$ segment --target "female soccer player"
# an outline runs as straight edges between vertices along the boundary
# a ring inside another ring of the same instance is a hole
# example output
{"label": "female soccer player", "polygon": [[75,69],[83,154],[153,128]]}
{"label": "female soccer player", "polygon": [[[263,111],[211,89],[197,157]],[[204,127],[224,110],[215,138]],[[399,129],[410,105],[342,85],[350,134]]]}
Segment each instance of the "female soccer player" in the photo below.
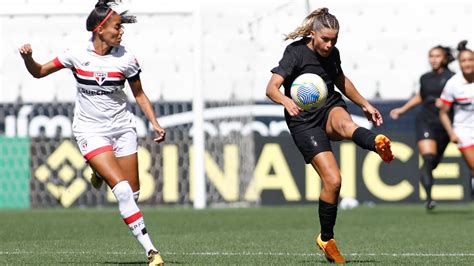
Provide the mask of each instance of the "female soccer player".
{"label": "female soccer player", "polygon": [[[451,141],[456,143],[470,169],[472,189],[474,186],[474,55],[472,50],[466,48],[467,41],[463,41],[458,44],[458,60],[460,65],[461,73],[454,75],[447,83],[440,97],[441,103],[439,117],[449,136]],[[452,107],[454,111],[454,117],[452,125],[449,113]]]}
{"label": "female soccer player", "polygon": [[32,58],[32,47],[28,43],[20,47],[19,51],[30,74],[36,78],[42,78],[63,68],[70,68],[76,80],[76,86],[77,90],[75,112],[73,124],[73,132],[79,148],[85,158],[94,170],[100,174],[112,190],[118,202],[120,214],[132,233],[145,250],[149,265],[163,265],[163,261],[157,249],[153,244],[146,229],[142,214],[133,197],[139,196],[132,191],[139,191],[139,185],[137,151],[137,137],[135,121],[123,89],[127,79],[137,103],[151,123],[157,135],[154,142],[161,143],[165,138],[165,131],[158,123],[153,108],[142,88],[139,74],[141,70],[139,65],[133,54],[125,47],[120,45],[124,31],[121,23],[136,23],[135,17],[120,11],[120,6],[113,1],[100,0],[87,18],[86,25],[87,30],[92,32],[92,38],[80,49],[67,51],[53,60],[45,64],[39,64]]}
{"label": "female soccer player", "polygon": [[446,83],[454,74],[448,68],[449,63],[454,60],[451,51],[448,47],[443,47],[438,45],[429,50],[429,61],[433,70],[422,75],[420,79],[420,90],[417,94],[401,107],[391,110],[390,115],[393,119],[397,119],[403,114],[412,108],[420,104],[422,105],[416,116],[416,136],[418,149],[423,158],[424,163],[420,171],[420,180],[427,194],[426,208],[429,210],[433,209],[437,204],[432,200],[431,189],[434,182],[432,173],[442,158],[444,152],[449,142],[449,137],[439,119],[439,109],[435,104],[441,93]]}
{"label": "female soccer player", "polygon": [[[325,254],[328,261],[339,263],[345,262],[335,243],[333,230],[336,220],[338,199],[341,185],[341,178],[339,169],[331,148],[329,140],[352,140],[362,148],[378,152],[384,162],[391,162],[394,158],[390,146],[390,140],[383,135],[377,135],[353,122],[340,93],[334,91],[334,85],[352,101],[362,108],[367,117],[376,127],[383,123],[381,114],[363,97],[359,93],[352,83],[344,74],[341,68],[339,52],[335,45],[337,41],[339,30],[339,23],[335,16],[329,13],[327,8],[321,8],[314,11],[305,18],[301,26],[288,35],[286,39],[302,38],[288,45],[278,66],[270,70],[273,74],[267,86],[266,93],[269,98],[275,102],[284,105],[286,121],[294,141],[307,163],[311,163],[321,178],[323,185],[319,201],[319,216],[321,228],[321,232],[315,239],[317,245]],[[312,73],[321,76],[326,82],[328,89],[328,95],[325,105],[314,111],[302,111],[291,98],[290,87],[294,80],[303,73]],[[279,89],[283,85],[286,93],[281,93]]]}

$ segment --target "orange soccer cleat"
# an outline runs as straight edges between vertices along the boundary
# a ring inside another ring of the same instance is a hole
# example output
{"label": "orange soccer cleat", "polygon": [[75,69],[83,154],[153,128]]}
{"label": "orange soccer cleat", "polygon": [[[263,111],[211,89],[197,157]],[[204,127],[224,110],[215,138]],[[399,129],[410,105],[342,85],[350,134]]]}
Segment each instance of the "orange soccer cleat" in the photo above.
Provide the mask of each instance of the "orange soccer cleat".
{"label": "orange soccer cleat", "polygon": [[394,160],[394,156],[391,150],[391,146],[390,144],[391,142],[389,138],[381,134],[380,134],[376,136],[375,140],[375,144],[376,150],[379,155],[384,162],[389,163]]}
{"label": "orange soccer cleat", "polygon": [[336,245],[335,239],[331,239],[326,242],[321,239],[321,234],[319,234],[315,239],[315,241],[317,245],[324,253],[326,258],[329,262],[338,264],[342,264],[346,263],[344,258],[339,251]]}

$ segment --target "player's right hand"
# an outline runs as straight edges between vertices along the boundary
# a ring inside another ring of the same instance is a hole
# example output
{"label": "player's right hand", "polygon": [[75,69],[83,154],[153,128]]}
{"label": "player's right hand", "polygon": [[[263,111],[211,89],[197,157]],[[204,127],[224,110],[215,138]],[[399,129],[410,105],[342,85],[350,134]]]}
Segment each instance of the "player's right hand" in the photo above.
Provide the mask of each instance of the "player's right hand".
{"label": "player's right hand", "polygon": [[19,48],[20,55],[21,55],[23,59],[28,59],[32,57],[32,52],[33,52],[30,44],[25,44]]}
{"label": "player's right hand", "polygon": [[401,108],[395,108],[391,110],[390,113],[390,117],[395,120],[399,118],[399,117],[402,113],[402,112]]}
{"label": "player's right hand", "polygon": [[298,106],[296,104],[292,99],[288,98],[284,105],[287,111],[290,115],[291,116],[296,116],[300,114],[303,110]]}
{"label": "player's right hand", "polygon": [[462,142],[460,138],[454,133],[453,133],[449,135],[450,139],[450,141],[456,144],[462,144]]}

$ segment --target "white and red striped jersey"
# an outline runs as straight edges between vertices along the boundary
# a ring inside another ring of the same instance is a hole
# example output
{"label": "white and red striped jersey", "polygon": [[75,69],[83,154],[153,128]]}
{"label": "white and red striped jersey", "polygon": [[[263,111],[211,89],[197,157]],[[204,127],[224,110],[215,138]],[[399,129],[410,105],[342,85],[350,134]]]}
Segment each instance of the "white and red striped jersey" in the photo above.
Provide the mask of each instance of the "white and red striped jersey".
{"label": "white and red striped jersey", "polygon": [[131,111],[126,95],[123,90],[126,79],[136,77],[141,71],[140,67],[135,57],[123,46],[114,47],[108,55],[98,55],[95,51],[91,39],[87,45],[81,49],[73,50],[68,50],[53,61],[58,68],[70,68],[76,80],[77,93],[75,104],[75,111],[73,125],[73,131],[75,135],[87,133],[102,134],[107,135],[118,130],[136,126],[134,116]]}
{"label": "white and red striped jersey", "polygon": [[471,134],[474,134],[474,83],[469,83],[460,72],[448,80],[446,84],[440,97],[441,101],[445,104],[451,106],[454,110],[453,128],[467,128],[473,130]]}

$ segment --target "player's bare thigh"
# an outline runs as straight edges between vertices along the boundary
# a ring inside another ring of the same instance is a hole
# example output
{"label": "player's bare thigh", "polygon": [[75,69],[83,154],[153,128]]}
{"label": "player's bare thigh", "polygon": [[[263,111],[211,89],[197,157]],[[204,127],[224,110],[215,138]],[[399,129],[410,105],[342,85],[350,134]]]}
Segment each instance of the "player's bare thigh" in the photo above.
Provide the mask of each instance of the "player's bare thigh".
{"label": "player's bare thigh", "polygon": [[330,111],[326,125],[326,132],[331,140],[336,140],[351,139],[354,132],[359,126],[353,121],[349,113],[342,107],[335,107]]}
{"label": "player's bare thigh", "polygon": [[137,153],[121,157],[118,157],[117,160],[119,164],[126,179],[129,183],[131,187],[134,192],[140,190],[139,178],[138,169],[138,160]]}
{"label": "player's bare thigh", "polygon": [[425,155],[431,154],[433,155],[437,155],[437,144],[435,140],[431,139],[421,139],[423,140],[419,140],[418,143],[417,143],[420,154]]}
{"label": "player's bare thigh", "polygon": [[92,168],[99,172],[109,186],[111,188],[115,187],[116,184],[122,181],[126,180],[125,176],[119,163],[115,156],[114,151],[106,151],[96,155],[88,160],[88,161]]}
{"label": "player's bare thigh", "polygon": [[468,149],[462,150],[462,153],[463,157],[467,164],[470,169],[472,175],[474,176],[474,148],[470,148]]}

